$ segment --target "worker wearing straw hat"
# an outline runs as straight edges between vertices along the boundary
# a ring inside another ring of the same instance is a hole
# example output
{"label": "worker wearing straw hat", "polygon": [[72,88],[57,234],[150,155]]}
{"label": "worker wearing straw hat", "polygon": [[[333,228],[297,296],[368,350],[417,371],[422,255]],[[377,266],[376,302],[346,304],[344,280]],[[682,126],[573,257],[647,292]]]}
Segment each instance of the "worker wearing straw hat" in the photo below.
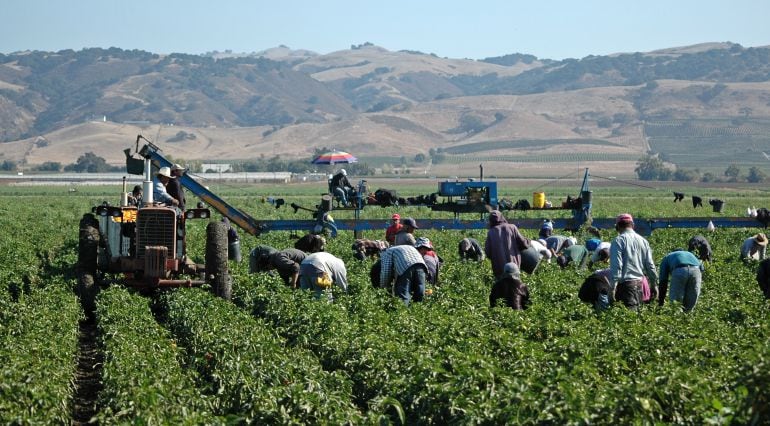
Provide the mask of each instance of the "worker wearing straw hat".
{"label": "worker wearing straw hat", "polygon": [[169,167],[161,167],[153,180],[153,200],[156,202],[161,203],[167,206],[178,206],[179,204],[178,200],[171,196],[167,191],[167,187],[170,181],[175,178],[172,175]]}
{"label": "worker wearing straw hat", "polygon": [[742,261],[759,260],[764,260],[766,253],[766,249],[768,242],[767,236],[763,233],[759,233],[749,238],[745,239],[741,247],[740,256]]}

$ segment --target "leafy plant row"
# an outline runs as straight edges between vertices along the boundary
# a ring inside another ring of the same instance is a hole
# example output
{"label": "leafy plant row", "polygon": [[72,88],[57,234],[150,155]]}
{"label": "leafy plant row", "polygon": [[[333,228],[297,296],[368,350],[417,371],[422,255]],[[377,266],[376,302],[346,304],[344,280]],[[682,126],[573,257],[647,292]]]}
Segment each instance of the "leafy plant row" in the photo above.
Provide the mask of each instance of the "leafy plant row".
{"label": "leafy plant row", "polygon": [[16,302],[0,297],[0,424],[60,424],[69,423],[70,414],[69,405],[72,395],[71,382],[77,365],[76,358],[78,347],[78,319],[82,316],[78,301],[67,282],[60,279],[49,283],[45,289],[35,289],[21,295]]}
{"label": "leafy plant row", "polygon": [[[306,294],[286,289],[276,279],[265,276],[239,276],[235,292],[238,304],[258,317],[266,318],[290,344],[314,351],[328,370],[341,370],[351,377],[357,402],[382,410],[401,406],[408,423],[479,422],[505,422],[614,423],[637,419],[652,422],[700,423],[730,419],[742,421],[753,415],[746,395],[759,401],[768,400],[758,385],[744,386],[757,358],[766,360],[767,352],[756,348],[770,337],[767,309],[753,279],[754,267],[737,262],[736,242],[746,230],[720,230],[710,235],[717,259],[707,270],[702,297],[695,312],[685,315],[677,305],[648,306],[639,315],[619,307],[599,316],[575,297],[583,274],[546,263],[538,274],[525,278],[531,289],[533,306],[525,313],[486,307],[491,278],[487,266],[460,263],[453,252],[456,242],[453,232],[419,231],[430,238],[447,261],[442,274],[442,286],[425,302],[405,309],[384,291],[372,289],[367,281],[368,262],[356,262],[344,251],[347,241],[331,241],[329,250],[347,260],[351,293],[339,295],[333,304],[318,303]],[[693,231],[658,231],[651,239],[657,262],[670,250],[685,243]],[[766,376],[751,382],[766,383]],[[743,358],[753,353],[751,364]]]}
{"label": "leafy plant row", "polygon": [[133,294],[121,287],[112,287],[101,292],[97,301],[97,317],[105,358],[102,374],[103,390],[99,396],[100,411],[96,417],[100,424],[122,424],[127,423],[158,424],[211,424],[217,420],[211,413],[211,399],[200,394],[191,375],[179,364],[180,351],[167,331],[157,323],[150,309],[148,298]]}
{"label": "leafy plant row", "polygon": [[230,303],[199,290],[185,290],[164,294],[163,306],[168,315],[167,322],[170,329],[188,351],[189,362],[206,382],[217,414],[251,423],[266,424],[293,424],[324,423],[341,424],[361,418],[361,414],[351,401],[351,383],[341,375],[324,371],[315,356],[303,348],[290,348],[264,323],[239,310]]}

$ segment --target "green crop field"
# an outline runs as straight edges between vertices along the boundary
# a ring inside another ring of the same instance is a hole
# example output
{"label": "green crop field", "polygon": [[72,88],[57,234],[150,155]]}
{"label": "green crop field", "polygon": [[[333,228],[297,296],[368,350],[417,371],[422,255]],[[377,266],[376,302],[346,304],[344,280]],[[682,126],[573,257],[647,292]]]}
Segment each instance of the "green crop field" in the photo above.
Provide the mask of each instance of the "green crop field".
{"label": "green crop field", "polygon": [[[487,306],[492,277],[491,265],[459,262],[456,243],[466,235],[485,241],[486,231],[449,231],[418,229],[416,235],[430,237],[444,261],[439,285],[425,301],[405,307],[386,290],[372,288],[368,275],[372,260],[358,261],[351,256],[352,233],[343,233],[328,242],[327,250],[346,261],[349,285],[347,294],[334,289],[334,303],[316,301],[310,293],[285,287],[277,276],[248,273],[248,262],[230,263],[234,294],[231,302],[215,297],[207,288],[177,289],[141,295],[116,283],[105,283],[97,297],[92,329],[95,354],[84,354],[84,327],[89,323],[75,293],[79,218],[95,205],[120,199],[113,187],[78,188],[0,187],[0,420],[2,424],[82,424],[90,419],[101,424],[752,424],[766,424],[770,414],[770,302],[764,300],[755,279],[757,265],[738,261],[739,244],[761,228],[659,230],[649,237],[656,263],[669,251],[700,232],[712,242],[715,260],[706,267],[701,297],[693,313],[683,313],[678,305],[644,306],[638,314],[617,305],[600,314],[577,298],[578,288],[589,272],[543,264],[534,275],[523,276],[531,291],[531,306],[526,312]],[[683,193],[726,200],[724,214],[674,201],[670,189],[594,188],[594,217],[611,217],[626,211],[637,217],[743,216],[748,206],[769,207],[767,192],[756,189],[679,188]],[[310,212],[292,212],[289,202],[312,206],[322,190],[315,186],[214,186],[211,190],[258,219],[309,219]],[[364,218],[383,220],[383,230],[364,232],[364,238],[383,239],[386,220],[394,212],[418,218],[452,217],[423,207],[368,207],[361,213]],[[256,238],[240,232],[243,256],[260,243],[283,249],[295,243],[289,232],[270,232]],[[189,253],[199,264],[204,262],[206,221],[193,221],[188,230]],[[501,198],[532,200],[532,187],[511,187],[501,188]],[[391,185],[407,196],[434,192],[435,184]],[[556,202],[578,191],[570,186],[545,186],[546,197]],[[541,212],[505,212],[509,220],[541,217]],[[287,205],[276,210],[265,197],[285,197]],[[88,370],[97,372],[90,384],[79,379]],[[612,239],[614,231],[603,229],[603,240]],[[349,212],[335,212],[335,217],[349,217]]]}

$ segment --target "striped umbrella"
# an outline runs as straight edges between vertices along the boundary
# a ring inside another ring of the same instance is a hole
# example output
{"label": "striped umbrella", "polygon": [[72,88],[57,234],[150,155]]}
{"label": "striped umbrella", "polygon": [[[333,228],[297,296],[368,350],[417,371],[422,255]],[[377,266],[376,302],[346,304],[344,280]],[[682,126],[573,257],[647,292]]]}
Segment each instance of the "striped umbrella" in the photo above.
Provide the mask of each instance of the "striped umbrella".
{"label": "striped umbrella", "polygon": [[329,165],[345,163],[352,163],[357,162],[357,158],[350,154],[346,152],[342,151],[333,151],[329,152],[323,153],[314,158],[311,162],[312,164],[323,165]]}

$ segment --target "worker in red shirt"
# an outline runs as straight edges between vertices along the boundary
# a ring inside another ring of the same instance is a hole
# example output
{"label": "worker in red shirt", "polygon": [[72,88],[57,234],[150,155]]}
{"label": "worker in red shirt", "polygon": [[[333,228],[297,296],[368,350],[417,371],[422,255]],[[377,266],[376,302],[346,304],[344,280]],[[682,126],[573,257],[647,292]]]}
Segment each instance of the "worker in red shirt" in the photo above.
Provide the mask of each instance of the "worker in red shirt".
{"label": "worker in red shirt", "polygon": [[386,230],[385,240],[390,244],[393,245],[395,240],[395,235],[404,227],[400,222],[400,216],[398,213],[394,213],[391,218],[392,222],[390,226]]}

